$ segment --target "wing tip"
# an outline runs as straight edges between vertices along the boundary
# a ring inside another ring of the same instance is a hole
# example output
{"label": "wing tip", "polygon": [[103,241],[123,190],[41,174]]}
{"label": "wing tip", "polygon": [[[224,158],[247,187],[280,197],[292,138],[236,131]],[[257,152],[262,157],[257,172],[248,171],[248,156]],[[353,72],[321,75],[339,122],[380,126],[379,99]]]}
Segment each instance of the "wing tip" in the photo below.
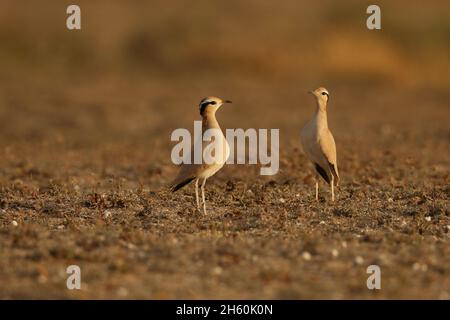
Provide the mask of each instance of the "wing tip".
{"label": "wing tip", "polygon": [[186,185],[188,184],[196,178],[188,178],[178,183],[174,184],[170,187],[170,191],[173,192],[175,192],[182,188]]}
{"label": "wing tip", "polygon": [[318,172],[320,176],[321,176],[329,185],[331,181],[330,178],[326,172],[321,166],[316,163],[315,162],[315,167],[317,174]]}

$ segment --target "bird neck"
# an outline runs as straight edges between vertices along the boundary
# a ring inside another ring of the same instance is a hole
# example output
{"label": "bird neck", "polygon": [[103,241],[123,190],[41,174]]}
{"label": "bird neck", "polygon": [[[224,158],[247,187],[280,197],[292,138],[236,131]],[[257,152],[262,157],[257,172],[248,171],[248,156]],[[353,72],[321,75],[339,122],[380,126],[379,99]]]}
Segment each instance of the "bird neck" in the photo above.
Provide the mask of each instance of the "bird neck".
{"label": "bird neck", "polygon": [[327,107],[327,102],[321,99],[318,99],[316,100],[317,104],[317,109],[323,111],[325,111],[326,113]]}
{"label": "bird neck", "polygon": [[217,120],[216,121],[215,110],[207,110],[209,111],[205,111],[202,118],[202,127],[203,131],[204,131],[210,128],[220,128],[220,127]]}
{"label": "bird neck", "polygon": [[315,117],[316,117],[318,125],[321,127],[327,128],[328,126],[327,116],[326,103],[322,102],[318,102],[317,105],[317,109]]}

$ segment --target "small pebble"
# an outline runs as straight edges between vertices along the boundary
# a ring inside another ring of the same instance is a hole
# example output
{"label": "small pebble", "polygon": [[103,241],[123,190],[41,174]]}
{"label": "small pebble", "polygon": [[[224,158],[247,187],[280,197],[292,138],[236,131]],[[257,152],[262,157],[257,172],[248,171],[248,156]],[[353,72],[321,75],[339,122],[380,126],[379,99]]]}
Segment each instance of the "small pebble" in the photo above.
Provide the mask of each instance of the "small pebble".
{"label": "small pebble", "polygon": [[117,291],[117,295],[123,297],[127,296],[128,294],[128,290],[126,288],[122,287],[120,287]]}
{"label": "small pebble", "polygon": [[428,266],[425,264],[423,264],[416,262],[413,265],[413,270],[415,271],[419,271],[426,272],[428,270]]}
{"label": "small pebble", "polygon": [[362,265],[364,263],[364,259],[360,256],[358,256],[355,258],[355,262],[359,265]]}
{"label": "small pebble", "polygon": [[18,222],[15,220],[14,220],[11,222],[12,226],[17,227],[18,226]]}
{"label": "small pebble", "polygon": [[302,256],[304,260],[309,261],[311,260],[311,254],[308,252],[306,251],[302,253]]}
{"label": "small pebble", "polygon": [[334,249],[333,249],[331,253],[333,257],[338,257],[339,255],[339,254],[338,250]]}
{"label": "small pebble", "polygon": [[392,203],[394,201],[393,198],[388,198],[388,202]]}
{"label": "small pebble", "polygon": [[286,202],[284,198],[280,198],[279,201],[281,203],[285,203]]}
{"label": "small pebble", "polygon": [[347,243],[348,242],[344,241],[341,243],[343,248],[347,248]]}
{"label": "small pebble", "polygon": [[213,273],[214,275],[218,275],[222,274],[223,269],[219,266],[215,266],[217,267],[213,268]]}
{"label": "small pebble", "polygon": [[104,218],[110,218],[112,214],[109,210],[106,210],[104,213]]}
{"label": "small pebble", "polygon": [[431,220],[431,216],[426,216],[425,219],[426,221],[430,222]]}

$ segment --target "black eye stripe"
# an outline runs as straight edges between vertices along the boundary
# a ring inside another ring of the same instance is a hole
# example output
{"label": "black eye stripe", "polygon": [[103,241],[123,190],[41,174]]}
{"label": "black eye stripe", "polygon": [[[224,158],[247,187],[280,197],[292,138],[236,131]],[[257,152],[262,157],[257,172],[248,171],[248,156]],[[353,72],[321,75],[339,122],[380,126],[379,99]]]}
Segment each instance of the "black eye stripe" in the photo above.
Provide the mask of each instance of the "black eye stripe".
{"label": "black eye stripe", "polygon": [[215,105],[216,103],[216,101],[206,101],[202,103],[201,102],[200,109],[200,114],[202,115],[204,112],[207,106],[211,104],[211,105]]}

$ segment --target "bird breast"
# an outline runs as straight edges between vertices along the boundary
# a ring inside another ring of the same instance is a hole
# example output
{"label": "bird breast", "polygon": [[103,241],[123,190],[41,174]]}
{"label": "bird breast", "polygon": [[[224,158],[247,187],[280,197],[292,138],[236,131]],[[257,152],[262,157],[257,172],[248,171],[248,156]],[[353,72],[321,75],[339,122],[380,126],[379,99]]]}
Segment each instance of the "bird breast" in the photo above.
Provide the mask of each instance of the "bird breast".
{"label": "bird breast", "polygon": [[[219,136],[217,141],[206,142],[208,143],[204,145],[203,155],[204,157],[204,161],[212,165],[224,165],[227,160],[230,154],[230,150],[229,145],[226,139],[221,132]],[[210,157],[207,162],[206,159],[207,157]]]}
{"label": "bird breast", "polygon": [[311,161],[318,163],[322,163],[323,157],[321,153],[320,143],[321,133],[324,129],[319,128],[316,121],[309,121],[301,131],[301,140],[303,147],[304,152]]}
{"label": "bird breast", "polygon": [[[202,165],[200,170],[197,176],[202,179],[204,178],[208,178],[212,176],[222,168],[226,162],[230,154],[230,149],[228,143],[223,135],[221,136],[223,137],[216,142],[211,142],[205,147],[204,152],[209,152],[204,154],[212,155],[213,159],[212,163]],[[211,150],[212,147],[215,150]]]}

